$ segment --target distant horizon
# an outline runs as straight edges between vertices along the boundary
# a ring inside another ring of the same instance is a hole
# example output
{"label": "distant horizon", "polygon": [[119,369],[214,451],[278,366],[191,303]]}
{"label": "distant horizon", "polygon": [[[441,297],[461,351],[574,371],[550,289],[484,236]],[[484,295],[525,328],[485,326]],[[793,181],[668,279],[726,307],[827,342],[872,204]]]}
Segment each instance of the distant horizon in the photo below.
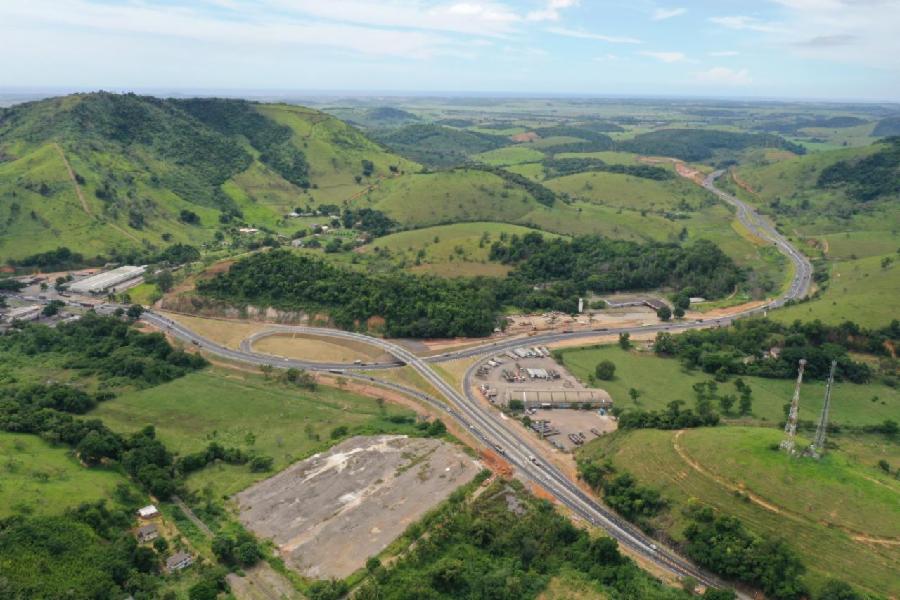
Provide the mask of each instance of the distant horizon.
{"label": "distant horizon", "polygon": [[261,97],[307,99],[414,99],[443,98],[470,99],[591,100],[624,100],[696,101],[733,103],[743,102],[760,103],[783,103],[788,102],[816,104],[900,105],[900,98],[879,98],[725,95],[630,93],[549,92],[545,91],[532,92],[463,90],[459,91],[443,90],[414,90],[392,89],[375,90],[353,89],[227,88],[197,88],[166,86],[128,87],[106,86],[2,86],[0,90],[0,98],[16,96],[29,97],[34,100],[61,96],[102,92],[121,94],[131,93],[156,97],[227,97],[253,99]]}

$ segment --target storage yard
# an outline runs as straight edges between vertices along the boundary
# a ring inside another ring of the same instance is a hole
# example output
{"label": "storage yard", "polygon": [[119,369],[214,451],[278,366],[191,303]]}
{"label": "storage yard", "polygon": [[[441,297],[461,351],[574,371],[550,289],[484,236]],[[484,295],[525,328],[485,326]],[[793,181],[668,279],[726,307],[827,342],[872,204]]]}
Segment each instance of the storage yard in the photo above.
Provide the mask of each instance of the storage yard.
{"label": "storage yard", "polygon": [[273,540],[286,564],[306,577],[314,578],[345,577],[364,566],[368,557],[377,555],[409,526],[452,493],[455,489],[471,480],[480,469],[476,461],[451,444],[434,439],[388,436],[360,437],[349,439],[237,494],[241,521],[257,535]]}
{"label": "storage yard", "polygon": [[531,429],[558,450],[569,451],[605,433],[616,429],[616,420],[608,414],[614,402],[607,391],[595,388],[587,388],[552,359],[548,348],[541,346],[522,346],[488,358],[479,367],[476,376],[482,396],[502,410],[524,411],[531,421]]}

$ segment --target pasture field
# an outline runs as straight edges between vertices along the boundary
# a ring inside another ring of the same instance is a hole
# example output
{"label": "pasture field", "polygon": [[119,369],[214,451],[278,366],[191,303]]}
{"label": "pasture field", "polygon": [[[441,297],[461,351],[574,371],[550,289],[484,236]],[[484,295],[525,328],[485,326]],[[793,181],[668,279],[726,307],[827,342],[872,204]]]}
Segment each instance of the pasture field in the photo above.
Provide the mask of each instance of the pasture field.
{"label": "pasture field", "polygon": [[538,162],[533,162],[506,166],[505,168],[507,171],[519,174],[537,182],[543,181],[544,177],[544,172],[543,165]]}
{"label": "pasture field", "polygon": [[112,497],[116,486],[129,483],[123,473],[100,466],[89,468],[82,466],[67,447],[54,446],[35,435],[0,432],[0,461],[2,472],[0,479],[0,519],[16,514],[35,514],[40,515],[59,514],[82,503],[91,502]]}
{"label": "pasture field", "polygon": [[416,174],[384,181],[379,187],[359,199],[356,205],[381,210],[403,225],[418,227],[464,221],[490,221],[515,222],[539,206],[532,196],[520,188],[508,186],[499,176],[482,171],[464,169],[424,174]]}
{"label": "pasture field", "polygon": [[543,153],[530,147],[522,145],[518,145],[495,149],[471,156],[473,160],[496,166],[504,166],[541,161],[544,157]]}
{"label": "pasture field", "polygon": [[[174,452],[183,454],[200,451],[214,441],[226,446],[252,450],[274,459],[273,472],[332,445],[331,433],[336,427],[347,426],[350,434],[413,433],[413,426],[390,423],[386,418],[395,415],[413,416],[412,411],[385,404],[382,408],[375,400],[335,388],[320,386],[317,391],[309,391],[254,375],[216,368],[209,368],[155,388],[125,394],[101,405],[89,414],[100,419],[115,431],[131,432],[150,424],[155,425],[159,438]],[[252,473],[246,465],[217,464],[189,476],[186,483],[193,490],[211,487],[217,496],[230,495],[267,476],[272,473]]]}
{"label": "pasture field", "polygon": [[[651,352],[625,351],[617,346],[597,346],[563,351],[563,364],[584,383],[600,360],[611,360],[616,366],[615,378],[611,381],[600,381],[596,384],[610,393],[616,406],[646,410],[663,410],[668,402],[678,399],[685,401],[688,407],[693,406],[695,397],[692,387],[694,383],[712,380],[712,375],[698,371],[685,371],[679,360],[672,358],[660,358]],[[900,390],[873,383],[863,385],[840,382],[833,387],[831,421],[845,425],[869,425],[881,423],[886,419],[900,420]],[[784,421],[783,405],[790,402],[795,380],[743,376],[743,381],[752,388],[753,407],[751,420],[774,426]],[[824,397],[824,382],[805,379],[801,391],[800,420],[818,421]],[[729,382],[719,384],[719,394],[736,394],[733,376]],[[636,388],[641,394],[636,403],[627,395],[630,388]],[[724,415],[726,419],[739,417]]]}
{"label": "pasture field", "polygon": [[881,267],[881,257],[876,256],[832,263],[830,283],[820,297],[804,303],[780,309],[771,313],[772,318],[784,322],[791,322],[797,319],[807,320],[820,319],[824,322],[836,324],[849,320],[867,327],[883,327],[898,317],[897,300],[900,295],[900,255],[893,254],[894,263],[886,267]]}
{"label": "pasture field", "polygon": [[712,196],[702,188],[682,178],[660,181],[623,174],[604,172],[585,172],[546,180],[545,185],[557,193],[566,193],[580,200],[597,203],[613,207],[635,210],[683,212],[689,210],[698,210],[714,203]]}
{"label": "pasture field", "polygon": [[900,232],[885,230],[863,230],[829,234],[821,236],[826,246],[826,256],[833,260],[843,260],[888,255],[896,252],[900,245]]}
{"label": "pasture field", "polygon": [[630,471],[640,483],[659,489],[671,505],[652,524],[679,541],[688,522],[682,510],[689,505],[699,503],[739,518],[755,534],[785,539],[798,553],[808,568],[806,579],[815,591],[827,578],[839,578],[867,591],[890,596],[900,592],[900,581],[894,575],[900,567],[900,555],[896,552],[900,523],[900,484],[870,462],[856,462],[856,445],[877,445],[882,455],[895,463],[900,459],[899,445],[878,436],[833,436],[836,446],[820,460],[793,458],[775,448],[782,437],[780,429],[729,426],[682,431],[641,430],[618,433],[595,440],[581,449],[580,457],[596,460],[610,459],[617,469]]}
{"label": "pasture field", "polygon": [[[446,276],[453,274],[503,276],[508,272],[509,266],[488,262],[491,243],[499,240],[501,235],[523,235],[536,230],[521,226],[494,222],[474,222],[437,226],[400,232],[377,239],[362,250],[368,254],[376,248],[389,251],[394,260],[406,265],[416,272],[423,272]],[[542,232],[548,238],[559,237],[554,234]]]}

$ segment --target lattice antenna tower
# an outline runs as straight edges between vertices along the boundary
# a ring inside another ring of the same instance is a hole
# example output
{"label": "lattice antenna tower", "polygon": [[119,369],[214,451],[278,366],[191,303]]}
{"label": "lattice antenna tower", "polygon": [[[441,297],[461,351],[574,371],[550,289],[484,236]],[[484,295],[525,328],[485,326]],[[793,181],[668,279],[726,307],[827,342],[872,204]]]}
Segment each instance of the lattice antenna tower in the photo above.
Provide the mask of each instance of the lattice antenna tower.
{"label": "lattice antenna tower", "polygon": [[807,361],[804,359],[800,359],[799,364],[798,375],[793,395],[785,428],[785,439],[780,443],[780,448],[785,450],[790,454],[794,454],[795,442],[795,436],[797,425],[799,409],[800,390],[805,366]]}
{"label": "lattice antenna tower", "polygon": [[832,360],[829,376],[826,387],[823,407],[822,411],[816,432],[814,441],[809,449],[809,454],[818,459],[825,450],[825,444],[832,391],[837,362]]}

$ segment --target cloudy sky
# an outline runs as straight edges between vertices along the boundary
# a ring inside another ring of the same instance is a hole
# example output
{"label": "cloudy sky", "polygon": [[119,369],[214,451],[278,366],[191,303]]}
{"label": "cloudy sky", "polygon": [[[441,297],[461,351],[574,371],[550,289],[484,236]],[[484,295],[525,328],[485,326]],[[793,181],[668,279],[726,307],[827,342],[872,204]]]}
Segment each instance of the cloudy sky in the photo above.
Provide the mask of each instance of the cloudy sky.
{"label": "cloudy sky", "polygon": [[509,92],[526,94],[671,95],[900,100],[900,0],[419,0],[0,0],[0,37],[3,49],[0,88],[115,89],[408,92]]}

